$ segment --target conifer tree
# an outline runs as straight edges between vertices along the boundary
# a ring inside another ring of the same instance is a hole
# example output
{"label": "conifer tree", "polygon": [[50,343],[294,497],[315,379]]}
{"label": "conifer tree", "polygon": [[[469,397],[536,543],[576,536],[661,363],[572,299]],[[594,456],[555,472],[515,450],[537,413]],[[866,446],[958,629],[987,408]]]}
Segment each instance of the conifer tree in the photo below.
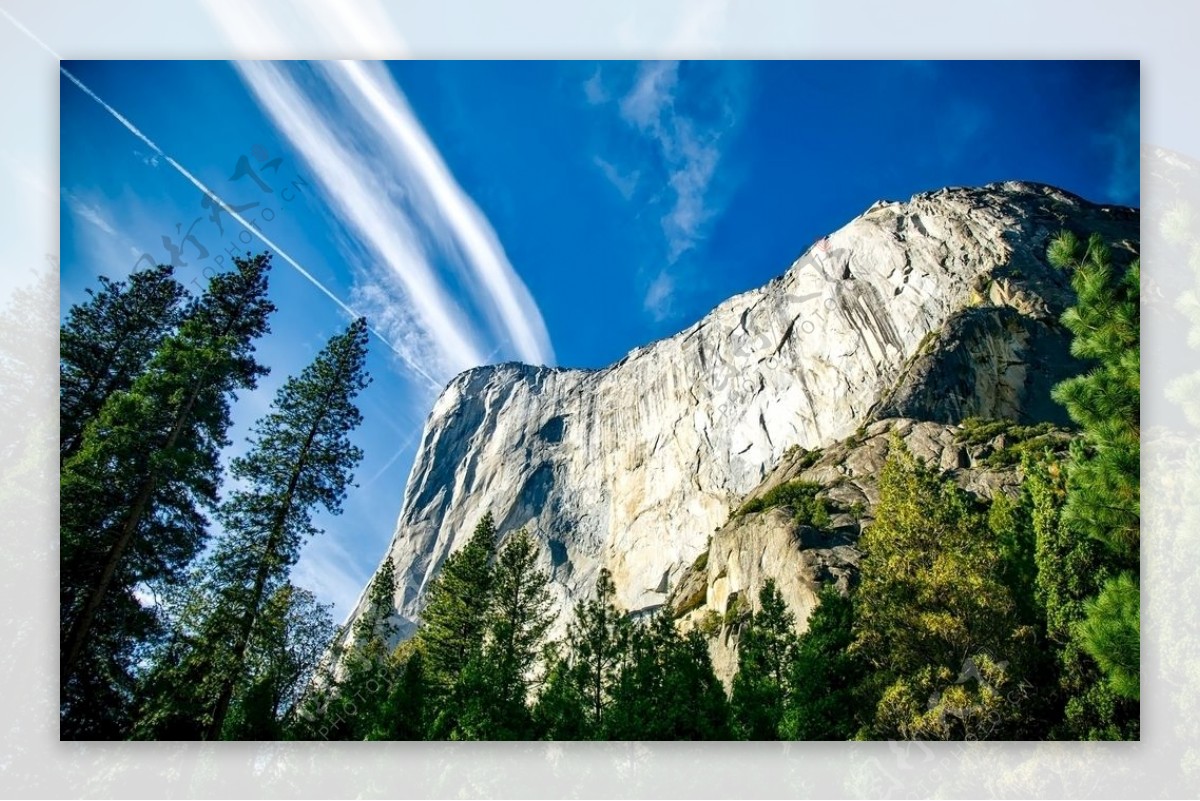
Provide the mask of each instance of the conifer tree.
{"label": "conifer tree", "polygon": [[1095,597],[1114,572],[1102,542],[1073,532],[1062,519],[1062,509],[1067,497],[1066,465],[1050,453],[1037,458],[1028,455],[1023,461],[1024,490],[1035,538],[1037,573],[1035,598],[1044,616],[1045,633],[1055,664],[1050,720],[1054,721],[1048,735],[1057,739],[1137,739],[1138,713],[1137,704],[1119,698],[1108,685],[1097,664],[1088,655],[1074,633],[1086,616],[1088,599]]}
{"label": "conifer tree", "polygon": [[133,272],[126,281],[115,281],[101,275],[99,290],[87,289],[88,300],[71,308],[60,330],[60,461],[64,462],[79,449],[86,424],[96,417],[106,400],[115,392],[129,389],[166,337],[174,331],[184,315],[185,290],[174,278],[171,266],[161,265],[154,268]]}
{"label": "conifer tree", "polygon": [[759,593],[759,610],[751,615],[738,643],[738,670],[732,685],[731,706],[738,734],[743,739],[772,740],[779,738],[779,728],[784,712],[784,701],[790,690],[789,667],[794,657],[797,639],[794,629],[794,616],[779,593],[774,579],[766,579]]}
{"label": "conifer tree", "polygon": [[295,706],[325,653],[335,629],[328,606],[321,605],[310,591],[284,583],[265,602],[253,639],[247,649],[244,671],[245,678],[231,706],[224,728],[224,739],[245,740],[276,740],[284,738],[284,723]]}
{"label": "conifer tree", "polygon": [[617,609],[614,603],[615,589],[608,568],[602,568],[598,575],[594,599],[576,604],[575,617],[569,629],[567,640],[572,662],[572,678],[584,702],[584,719],[591,738],[605,738],[608,726],[608,711],[611,705],[613,688],[625,659],[630,633],[630,623],[628,617]]}
{"label": "conifer tree", "polygon": [[1047,255],[1053,265],[1068,271],[1078,299],[1063,315],[1062,322],[1072,333],[1072,355],[1095,364],[1088,373],[1062,382],[1054,388],[1053,395],[1082,429],[1082,437],[1073,445],[1068,475],[1068,497],[1062,513],[1069,528],[1106,543],[1115,557],[1129,567],[1137,563],[1140,532],[1140,356],[1139,265],[1136,260],[1120,277],[1114,276],[1110,250],[1099,235],[1093,235],[1085,248],[1073,234],[1064,232],[1051,242]]}
{"label": "conifer tree", "polygon": [[1121,276],[1114,275],[1110,250],[1099,235],[1091,235],[1086,248],[1072,233],[1064,231],[1052,241],[1047,254],[1052,264],[1070,272],[1077,302],[1063,314],[1062,322],[1073,333],[1072,354],[1095,364],[1089,372],[1056,385],[1053,395],[1082,429],[1082,436],[1072,445],[1067,474],[1067,497],[1062,512],[1063,524],[1071,531],[1105,543],[1111,565],[1122,572],[1107,582],[1085,612],[1086,620],[1074,630],[1081,646],[1100,664],[1118,696],[1138,698],[1139,630],[1140,601],[1137,577],[1140,537],[1140,267],[1136,259]]}
{"label": "conifer tree", "polygon": [[254,426],[248,454],[232,461],[231,474],[246,485],[234,491],[219,512],[227,535],[220,541],[212,559],[213,579],[219,587],[220,605],[228,607],[237,621],[229,647],[229,664],[210,712],[208,739],[219,739],[233,695],[243,677],[246,653],[267,597],[285,582],[305,540],[321,532],[311,520],[318,508],[337,515],[363,451],[349,440],[362,418],[354,399],[371,381],[365,370],[367,335],[366,320],[360,317],[343,333],[333,337],[301,375],[289,379],[277,393],[270,412]]}
{"label": "conifer tree", "polygon": [[714,673],[705,640],[697,630],[681,636],[670,616],[660,611],[649,620],[632,626],[627,656],[614,684],[613,699],[604,736],[609,739],[628,740],[691,740],[726,739],[729,734],[729,708],[724,689]]}
{"label": "conifer tree", "polygon": [[444,688],[450,687],[469,659],[482,648],[486,628],[493,576],[491,562],[496,550],[496,531],[492,516],[489,511],[481,519],[463,548],[448,557],[429,589],[418,636],[424,656],[427,671],[434,683]]}
{"label": "conifer tree", "polygon": [[539,655],[544,637],[551,621],[547,574],[536,567],[537,555],[533,540],[522,528],[510,538],[498,555],[494,568],[485,644],[479,659],[472,664],[460,684],[462,693],[475,701],[474,709],[460,720],[459,727],[462,735],[471,739],[529,739],[533,733],[528,704],[532,670]]}
{"label": "conifer tree", "polygon": [[220,475],[219,451],[225,446],[230,416],[229,404],[237,390],[252,389],[266,370],[254,360],[254,341],[268,330],[268,316],[274,308],[266,296],[269,258],[236,259],[234,271],[216,275],[191,314],[161,346],[129,388],[109,395],[97,416],[85,428],[79,450],[63,464],[60,498],[61,553],[60,596],[62,712],[64,736],[113,736],[88,724],[80,728],[81,710],[92,703],[96,693],[120,683],[138,642],[154,629],[154,620],[134,594],[139,586],[174,582],[206,540],[206,521],[199,508],[214,503]]}
{"label": "conifer tree", "polygon": [[335,729],[338,739],[362,739],[377,738],[393,726],[386,718],[388,694],[399,675],[392,653],[392,642],[397,632],[393,620],[395,609],[395,565],[389,555],[384,561],[369,585],[363,611],[353,625],[349,646],[341,651],[340,675],[331,688],[331,712],[326,716],[343,722]]}
{"label": "conifer tree", "polygon": [[496,529],[489,511],[479,522],[465,545],[447,558],[437,577],[430,585],[417,636],[418,646],[423,654],[423,669],[431,691],[440,698],[440,713],[432,724],[431,737],[444,740],[454,729],[461,711],[462,697],[455,698],[455,689],[469,664],[478,662],[483,650],[492,600],[493,569],[492,563],[496,550]]}
{"label": "conifer tree", "polygon": [[791,740],[847,740],[852,738],[863,722],[858,699],[859,686],[865,672],[860,660],[848,650],[853,640],[853,605],[851,599],[843,596],[830,584],[819,592],[817,606],[810,615],[806,631],[799,636],[789,668],[789,690],[784,703],[784,712],[779,728],[780,738]]}

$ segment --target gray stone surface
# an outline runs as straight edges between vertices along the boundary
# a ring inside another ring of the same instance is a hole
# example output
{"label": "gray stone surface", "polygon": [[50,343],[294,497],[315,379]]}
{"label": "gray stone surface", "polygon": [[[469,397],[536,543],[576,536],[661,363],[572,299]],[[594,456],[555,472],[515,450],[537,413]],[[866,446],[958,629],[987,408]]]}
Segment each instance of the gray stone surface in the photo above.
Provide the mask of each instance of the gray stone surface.
{"label": "gray stone surface", "polygon": [[[463,544],[480,517],[490,509],[504,534],[526,526],[541,543],[563,629],[572,603],[590,594],[600,567],[613,572],[618,602],[631,611],[663,605],[735,505],[767,479],[791,446],[818,448],[842,441],[880,417],[909,416],[951,424],[971,415],[1040,419],[1053,416],[1047,388],[1072,370],[1055,320],[1070,299],[1067,279],[1044,263],[1049,236],[1066,225],[1082,233],[1099,229],[1112,241],[1138,241],[1137,210],[1096,206],[1060,190],[1036,184],[1007,183],[972,189],[946,189],[916,196],[907,202],[882,202],[811,248],[780,277],[720,304],[701,320],[674,336],[634,350],[609,368],[593,371],[505,364],[473,368],[452,380],[432,407],[406,490],[391,547],[398,580],[396,606],[406,635],[420,615],[424,591],[447,556]],[[927,448],[948,468],[968,459],[931,428]],[[758,557],[774,564],[787,536],[776,527]],[[748,576],[760,575],[735,555],[729,563]],[[850,459],[874,465],[876,454],[855,451]],[[871,485],[855,490],[873,504]],[[860,469],[849,463],[829,471]]]}

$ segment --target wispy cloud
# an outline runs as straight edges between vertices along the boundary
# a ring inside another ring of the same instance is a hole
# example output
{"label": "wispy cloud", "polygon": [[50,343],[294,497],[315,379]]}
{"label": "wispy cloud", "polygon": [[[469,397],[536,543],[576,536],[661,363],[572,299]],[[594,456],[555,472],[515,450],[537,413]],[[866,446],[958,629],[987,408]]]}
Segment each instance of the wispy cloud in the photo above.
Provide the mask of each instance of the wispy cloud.
{"label": "wispy cloud", "polygon": [[[177,161],[166,153],[134,124],[59,63],[60,73],[98,104],[133,135],[223,211],[245,228],[250,235],[258,239],[294,270],[302,276],[343,311],[352,317],[358,316],[358,312],[354,310],[287,252],[245,218]],[[425,380],[432,383],[432,378],[418,365],[408,365]],[[391,348],[391,343],[375,329],[371,330]]]}
{"label": "wispy cloud", "polygon": [[69,191],[64,186],[62,194],[71,212],[79,218],[89,223],[110,236],[117,236],[117,232],[97,206],[88,203]]}
{"label": "wispy cloud", "polygon": [[345,619],[353,609],[364,587],[363,575],[370,575],[343,545],[339,538],[327,534],[314,537],[306,545],[291,574],[291,579],[294,584],[314,592],[322,601],[334,603],[333,616],[335,621]]}
{"label": "wispy cloud", "polygon": [[614,164],[597,155],[592,159],[596,166],[600,168],[603,174],[618,191],[625,200],[631,200],[637,188],[641,173],[637,170],[626,173],[621,170]]}
{"label": "wispy cloud", "polygon": [[[455,180],[402,94],[383,67],[345,62],[322,63],[301,76],[298,69],[265,62],[242,62],[235,65],[264,110],[304,160],[334,212],[370,257],[353,294],[396,345],[442,380],[462,370],[488,361],[491,342],[511,343],[511,355],[538,364],[552,364],[555,356],[539,309],[507,258],[491,225]],[[454,289],[465,288],[469,298]]]}
{"label": "wispy cloud", "polygon": [[[653,201],[664,207],[660,221],[665,249],[664,264],[647,283],[642,305],[657,321],[671,317],[678,306],[673,301],[685,270],[678,265],[682,257],[702,242],[723,204],[713,189],[726,135],[736,126],[732,94],[718,81],[703,81],[705,88],[703,103],[681,82],[679,62],[662,61],[639,64],[628,88],[615,101],[621,121],[651,146],[653,161],[663,180],[653,182],[665,187]],[[626,199],[632,199],[639,182],[628,176],[643,177],[643,170],[623,170],[607,158],[596,156],[595,163]],[[612,97],[598,69],[584,85],[585,98],[599,106]],[[724,6],[718,3],[709,7],[713,19],[723,13]]]}
{"label": "wispy cloud", "polygon": [[373,128],[381,144],[387,145],[398,177],[414,196],[413,211],[427,227],[453,239],[463,258],[453,262],[466,277],[465,285],[474,291],[476,302],[494,322],[499,340],[511,343],[522,360],[538,364],[554,363],[554,355],[541,314],[524,284],[508,260],[494,228],[471,199],[460,187],[389,73],[381,65],[352,62],[322,62],[321,68],[346,94],[363,120]]}
{"label": "wispy cloud", "polygon": [[1113,129],[1097,135],[1097,141],[1104,158],[1108,159],[1109,167],[1107,191],[1113,203],[1132,204],[1138,201],[1140,189],[1140,110],[1136,103],[1126,103],[1128,110],[1114,122]]}
{"label": "wispy cloud", "polygon": [[483,352],[461,308],[443,287],[424,252],[415,229],[389,191],[387,167],[355,147],[345,125],[318,109],[283,66],[268,62],[236,62],[236,67],[264,110],[304,160],[340,220],[350,227],[375,259],[387,269],[383,276],[403,288],[404,295],[393,302],[411,304],[422,327],[419,332],[387,330],[390,338],[425,334],[441,353],[437,363],[424,365],[428,372],[443,375],[480,363]]}

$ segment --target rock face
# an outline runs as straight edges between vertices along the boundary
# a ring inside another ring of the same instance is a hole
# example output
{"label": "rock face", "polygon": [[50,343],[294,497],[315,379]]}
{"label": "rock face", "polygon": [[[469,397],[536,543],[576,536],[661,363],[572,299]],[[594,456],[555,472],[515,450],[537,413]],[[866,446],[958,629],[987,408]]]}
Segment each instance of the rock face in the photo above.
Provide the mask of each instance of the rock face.
{"label": "rock face", "polygon": [[[472,369],[451,380],[429,414],[389,553],[395,564],[402,637],[420,616],[425,590],[447,556],[464,542],[485,510],[493,513],[502,535],[525,527],[545,544],[543,555],[564,626],[573,602],[590,594],[600,567],[611,569],[619,602],[630,610],[650,610],[665,603],[737,503],[760,485],[792,445],[813,450],[845,439],[866,422],[887,417],[910,417],[950,424],[969,416],[1053,419],[1059,414],[1047,395],[1050,385],[1075,371],[1056,319],[1070,299],[1068,280],[1044,263],[1048,238],[1064,227],[1137,246],[1139,220],[1135,209],[1097,206],[1050,186],[1007,182],[976,189],[943,189],[901,202],[880,203],[812,247],[778,279],[727,300],[687,330],[631,352],[606,369],[591,371],[502,364]],[[774,547],[732,531],[737,552]],[[781,524],[763,537],[789,537]]]}
{"label": "rock face", "polygon": [[1015,493],[1020,482],[1017,467],[1021,444],[1064,450],[1072,436],[1060,429],[1027,428],[1015,425],[1002,432],[901,418],[876,421],[846,440],[816,452],[797,450],[788,454],[746,500],[755,499],[786,482],[800,481],[821,486],[816,495],[831,509],[829,523],[819,528],[797,523],[786,506],[735,515],[713,535],[708,547],[683,573],[668,602],[681,630],[698,627],[709,636],[710,653],[717,676],[728,685],[736,671],[739,634],[749,612],[758,610],[758,594],[767,579],[774,579],[780,594],[796,618],[798,630],[804,630],[822,584],[832,584],[845,594],[857,577],[859,536],[874,517],[874,509],[879,500],[878,478],[896,435],[915,456],[954,479],[962,488],[985,500],[1001,492]]}

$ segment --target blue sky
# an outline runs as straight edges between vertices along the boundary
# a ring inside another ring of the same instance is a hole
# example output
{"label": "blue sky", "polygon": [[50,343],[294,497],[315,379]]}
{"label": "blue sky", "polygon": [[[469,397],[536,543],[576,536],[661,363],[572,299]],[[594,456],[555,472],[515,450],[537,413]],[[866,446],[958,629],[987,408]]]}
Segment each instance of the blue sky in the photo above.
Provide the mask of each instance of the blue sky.
{"label": "blue sky", "polygon": [[365,421],[355,437],[366,454],[343,515],[307,547],[294,577],[345,614],[386,550],[426,414],[440,386],[463,368],[510,359],[577,367],[601,367],[640,345],[688,326],[722,300],[778,276],[809,244],[881,200],[946,186],[1016,179],[1053,183],[1095,201],[1139,205],[1139,71],[1137,62],[529,62],[267,63],[65,61],[61,86],[61,307],[65,312],[99,276],[124,277],[139,263],[177,261],[177,276],[196,291],[235,254],[267,247],[203,192],[202,185],[276,246],[271,294],[279,309],[258,352],[272,374],[236,406],[235,451],[286,375],[298,372],[353,311],[366,314],[375,330],[369,367],[375,381],[360,399]]}

